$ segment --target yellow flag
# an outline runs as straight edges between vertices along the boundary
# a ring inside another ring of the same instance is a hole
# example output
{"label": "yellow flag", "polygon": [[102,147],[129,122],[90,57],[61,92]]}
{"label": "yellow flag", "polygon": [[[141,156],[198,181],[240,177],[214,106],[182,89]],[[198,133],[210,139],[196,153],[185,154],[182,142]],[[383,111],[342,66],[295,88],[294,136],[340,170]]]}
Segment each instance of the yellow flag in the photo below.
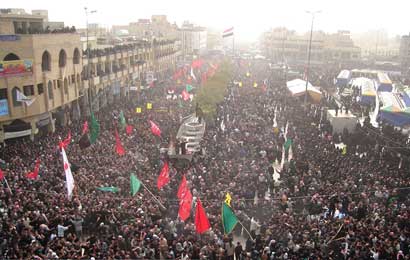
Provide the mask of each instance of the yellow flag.
{"label": "yellow flag", "polygon": [[136,111],[135,109],[136,113],[138,113],[138,114],[142,112],[142,108],[140,107],[136,107]]}
{"label": "yellow flag", "polygon": [[345,155],[347,152],[347,146],[344,146],[342,150],[342,155]]}
{"label": "yellow flag", "polygon": [[242,82],[239,82],[239,87],[242,87]]}
{"label": "yellow flag", "polygon": [[231,199],[232,199],[230,194],[228,193],[226,193],[225,203],[229,206],[231,207]]}
{"label": "yellow flag", "polygon": [[255,82],[253,86],[255,88],[259,85]]}
{"label": "yellow flag", "polygon": [[248,77],[250,77],[250,72],[247,72],[246,75]]}
{"label": "yellow flag", "polygon": [[152,103],[147,103],[146,106],[148,110],[151,110],[152,108]]}

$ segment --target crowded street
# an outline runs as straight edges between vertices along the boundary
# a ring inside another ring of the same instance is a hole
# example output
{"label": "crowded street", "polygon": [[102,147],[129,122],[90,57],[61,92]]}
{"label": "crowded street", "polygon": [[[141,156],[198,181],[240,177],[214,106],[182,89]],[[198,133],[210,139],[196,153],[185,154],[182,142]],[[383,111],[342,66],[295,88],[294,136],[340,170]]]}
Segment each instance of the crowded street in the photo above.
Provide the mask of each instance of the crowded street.
{"label": "crowded street", "polygon": [[[54,133],[35,140],[16,139],[1,148],[5,180],[0,191],[1,215],[0,252],[3,259],[406,259],[410,257],[409,158],[399,158],[396,151],[388,146],[406,143],[408,138],[396,131],[378,131],[366,119],[353,133],[333,134],[324,110],[332,105],[331,97],[324,98],[317,104],[309,103],[305,105],[297,99],[288,95],[283,85],[274,83],[266,62],[250,61],[245,63],[230,60],[233,70],[223,103],[218,104],[215,117],[208,120],[200,151],[193,154],[192,160],[183,168],[174,166],[167,153],[160,150],[169,147],[184,117],[195,113],[194,102],[165,98],[168,81],[138,93],[138,99],[131,96],[115,101],[94,113],[100,127],[96,141],[86,148],[80,147],[86,119],[92,129],[90,118],[74,121],[64,127],[58,127]],[[193,196],[191,213],[183,222],[178,213],[179,202],[176,191],[184,176]],[[64,146],[75,183],[71,197],[67,198],[66,181],[61,153],[61,142],[70,133],[72,138]],[[221,220],[221,206],[224,202],[229,204],[239,222],[230,233],[225,232]],[[210,229],[200,234],[196,232],[195,209],[199,197],[210,224]],[[157,184],[158,175],[169,162],[169,182],[158,190]],[[130,193],[130,176],[132,172],[143,185],[134,196]],[[26,177],[38,160],[39,164],[38,176],[33,178]],[[122,156],[116,151],[116,131],[125,151]],[[151,103],[154,108],[137,113],[135,107]],[[154,135],[149,121],[155,122],[161,132],[160,136]],[[343,142],[347,146],[346,150],[339,149],[336,145]],[[123,117],[130,128],[122,127],[120,122]]]}

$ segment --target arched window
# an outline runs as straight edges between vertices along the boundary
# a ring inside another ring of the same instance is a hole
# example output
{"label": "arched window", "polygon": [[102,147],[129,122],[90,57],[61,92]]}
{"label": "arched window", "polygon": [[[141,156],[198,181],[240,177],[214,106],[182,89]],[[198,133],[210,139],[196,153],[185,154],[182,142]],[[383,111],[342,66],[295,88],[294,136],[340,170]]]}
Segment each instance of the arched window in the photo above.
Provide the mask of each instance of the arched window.
{"label": "arched window", "polygon": [[60,67],[65,67],[66,63],[66,52],[62,49],[61,51],[60,49],[59,58],[59,67],[62,68]]}
{"label": "arched window", "polygon": [[19,56],[17,56],[17,55],[13,53],[11,53],[7,54],[4,58],[3,61],[7,61],[20,60]]}
{"label": "arched window", "polygon": [[49,99],[53,99],[53,86],[51,81],[49,81],[48,84],[48,95]]}
{"label": "arched window", "polygon": [[43,55],[42,56],[42,63],[41,65],[43,73],[45,71],[51,71],[51,57],[48,51],[44,51]]}
{"label": "arched window", "polygon": [[73,64],[79,64],[80,62],[80,53],[78,49],[79,48],[75,48],[74,50],[73,57]]}
{"label": "arched window", "polygon": [[12,99],[13,105],[14,107],[18,107],[22,105],[22,102],[18,101],[17,102],[17,98],[18,92],[21,90],[17,87],[14,87],[12,90]]}

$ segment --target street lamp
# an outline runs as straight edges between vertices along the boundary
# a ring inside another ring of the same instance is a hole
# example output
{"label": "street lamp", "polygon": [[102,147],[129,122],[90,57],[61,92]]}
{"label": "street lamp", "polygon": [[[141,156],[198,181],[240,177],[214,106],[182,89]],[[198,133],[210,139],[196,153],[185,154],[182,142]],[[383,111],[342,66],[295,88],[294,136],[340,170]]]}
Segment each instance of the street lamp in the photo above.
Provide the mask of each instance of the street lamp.
{"label": "street lamp", "polygon": [[[96,10],[88,11],[88,7],[84,7],[86,18],[86,42],[87,60],[87,79],[90,83],[90,55],[89,40],[89,36],[88,31],[89,27],[88,20],[88,15],[91,14],[98,12]],[[90,108],[90,115],[92,112],[92,106],[91,95],[90,86],[89,84],[88,99],[88,100]]]}
{"label": "street lamp", "polygon": [[309,43],[307,60],[306,75],[306,80],[305,95],[304,102],[305,110],[307,107],[307,96],[309,77],[309,72],[311,53],[311,48],[313,32],[313,27],[315,15],[321,13],[320,9],[319,11],[313,11],[315,12],[310,11],[306,11],[306,13],[310,14],[312,16],[311,25],[310,36]]}

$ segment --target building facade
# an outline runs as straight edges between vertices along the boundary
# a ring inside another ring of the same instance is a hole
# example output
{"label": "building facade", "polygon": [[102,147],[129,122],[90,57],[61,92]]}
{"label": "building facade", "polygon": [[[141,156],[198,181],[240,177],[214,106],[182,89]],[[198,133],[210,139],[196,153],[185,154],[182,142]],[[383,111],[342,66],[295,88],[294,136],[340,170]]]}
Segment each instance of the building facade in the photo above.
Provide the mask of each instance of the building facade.
{"label": "building facade", "polygon": [[[262,39],[262,46],[265,56],[278,63],[284,63],[298,65],[306,64],[309,45],[310,32],[300,36],[294,31],[283,28],[276,28],[263,34]],[[326,34],[322,32],[314,32],[313,34],[311,46],[311,65],[353,63],[360,60],[360,48],[354,45],[349,33],[345,31],[340,31],[334,34]]]}
{"label": "building facade", "polygon": [[402,36],[400,43],[399,56],[400,65],[403,72],[404,72],[407,74],[409,74],[410,68],[410,34],[408,35],[406,35]]}
{"label": "building facade", "polygon": [[200,55],[207,50],[207,32],[206,28],[202,27],[196,26],[185,21],[183,25],[180,29],[180,34],[182,53],[184,57],[195,55]]}
{"label": "building facade", "polygon": [[[177,60],[180,55],[180,40],[162,40],[130,42],[120,45],[86,51],[82,50],[81,37],[79,33],[61,31],[53,33],[38,32],[30,34],[33,17],[19,17],[19,23],[0,15],[1,30],[0,35],[0,142],[17,137],[29,136],[33,139],[36,135],[54,131],[56,126],[64,126],[85,116],[90,114],[90,106],[94,112],[110,103],[127,97],[131,88],[135,90],[142,86],[146,86],[155,78],[160,80],[173,74]],[[34,19],[35,27],[37,22],[41,22]]]}

